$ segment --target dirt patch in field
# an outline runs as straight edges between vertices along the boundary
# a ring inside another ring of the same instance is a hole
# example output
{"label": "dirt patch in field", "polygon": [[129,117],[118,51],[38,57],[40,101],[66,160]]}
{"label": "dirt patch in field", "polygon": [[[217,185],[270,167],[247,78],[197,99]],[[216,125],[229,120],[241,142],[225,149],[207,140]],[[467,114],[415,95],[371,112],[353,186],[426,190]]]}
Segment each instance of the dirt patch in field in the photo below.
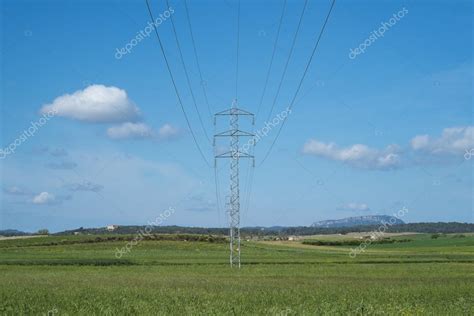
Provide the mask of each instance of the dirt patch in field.
{"label": "dirt patch in field", "polygon": [[17,239],[24,239],[31,238],[42,237],[46,237],[43,235],[33,235],[29,236],[12,236],[8,237],[0,236],[0,240],[4,240]]}

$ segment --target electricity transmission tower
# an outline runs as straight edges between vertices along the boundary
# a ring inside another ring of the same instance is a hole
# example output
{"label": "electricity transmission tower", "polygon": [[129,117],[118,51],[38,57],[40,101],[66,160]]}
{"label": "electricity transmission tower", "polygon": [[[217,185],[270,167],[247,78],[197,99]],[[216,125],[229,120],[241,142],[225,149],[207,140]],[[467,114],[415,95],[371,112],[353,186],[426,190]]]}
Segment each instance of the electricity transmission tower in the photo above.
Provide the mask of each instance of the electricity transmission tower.
{"label": "electricity transmission tower", "polygon": [[231,267],[237,266],[240,269],[240,245],[241,241],[240,236],[240,198],[239,175],[239,162],[240,158],[249,158],[253,159],[253,164],[255,164],[254,156],[240,149],[239,140],[240,137],[253,137],[249,143],[248,148],[255,145],[254,134],[243,131],[239,129],[239,116],[247,116],[252,118],[252,125],[254,125],[254,114],[238,108],[237,105],[237,100],[234,100],[230,109],[216,113],[214,119],[214,126],[218,116],[230,116],[230,130],[214,134],[214,146],[217,137],[230,137],[230,146],[229,151],[215,155],[215,167],[217,167],[217,158],[230,158],[230,196],[228,206],[229,219],[230,255],[230,263]]}

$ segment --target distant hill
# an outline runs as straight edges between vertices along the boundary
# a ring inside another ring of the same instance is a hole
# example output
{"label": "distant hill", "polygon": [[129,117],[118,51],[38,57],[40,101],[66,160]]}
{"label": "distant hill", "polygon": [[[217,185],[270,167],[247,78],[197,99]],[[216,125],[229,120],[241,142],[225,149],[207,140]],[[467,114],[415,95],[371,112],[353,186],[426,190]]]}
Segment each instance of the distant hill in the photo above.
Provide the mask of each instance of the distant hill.
{"label": "distant hill", "polygon": [[[378,230],[381,224],[378,221],[376,224],[345,227],[320,227],[314,226],[284,227],[280,226],[266,227],[241,227],[242,236],[301,235],[332,234],[344,234],[352,232],[368,232]],[[474,233],[474,224],[470,223],[465,223],[451,222],[447,223],[443,222],[435,223],[414,223],[387,225],[386,232],[398,233],[403,232],[434,233]],[[183,227],[181,226],[153,226],[150,232],[154,234],[194,234],[217,235],[228,235],[228,228]],[[109,232],[104,227],[100,228],[82,228],[55,233],[54,235],[71,235],[75,234],[94,235],[108,235],[137,234],[146,230],[146,226],[119,226],[116,230]]]}
{"label": "distant hill", "polygon": [[381,225],[385,223],[390,223],[390,225],[406,224],[398,218],[392,216],[384,215],[368,215],[366,216],[351,217],[335,220],[326,220],[313,223],[311,227],[324,228],[330,228],[353,227],[362,226],[377,225]]}
{"label": "distant hill", "polygon": [[12,229],[7,229],[5,230],[0,230],[0,236],[10,237],[13,236],[22,236],[29,235],[31,234],[20,231]]}

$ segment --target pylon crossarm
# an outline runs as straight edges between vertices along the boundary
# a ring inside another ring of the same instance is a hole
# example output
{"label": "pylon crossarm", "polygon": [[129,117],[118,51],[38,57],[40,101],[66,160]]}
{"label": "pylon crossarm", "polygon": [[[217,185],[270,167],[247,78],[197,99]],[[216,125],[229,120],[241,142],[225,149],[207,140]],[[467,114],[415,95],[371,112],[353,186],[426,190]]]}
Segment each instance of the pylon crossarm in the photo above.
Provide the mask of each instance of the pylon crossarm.
{"label": "pylon crossarm", "polygon": [[254,114],[245,110],[244,110],[237,108],[230,108],[232,109],[227,109],[222,111],[215,114],[216,116],[233,115],[243,115],[254,116]]}
{"label": "pylon crossarm", "polygon": [[244,152],[239,151],[235,154],[232,152],[231,151],[221,154],[215,156],[215,158],[236,158],[234,157],[243,158],[254,158],[254,156],[252,155],[250,155]]}
{"label": "pylon crossarm", "polygon": [[239,130],[229,130],[227,131],[215,134],[214,137],[224,137],[235,136],[242,137],[246,136],[249,137],[253,137],[256,135],[251,133]]}

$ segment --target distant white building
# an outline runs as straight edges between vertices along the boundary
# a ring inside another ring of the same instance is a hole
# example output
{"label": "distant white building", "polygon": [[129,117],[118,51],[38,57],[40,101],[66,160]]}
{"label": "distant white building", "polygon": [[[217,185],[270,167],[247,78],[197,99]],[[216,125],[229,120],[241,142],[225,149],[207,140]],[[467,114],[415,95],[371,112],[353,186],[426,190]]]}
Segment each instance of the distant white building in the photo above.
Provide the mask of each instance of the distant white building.
{"label": "distant white building", "polygon": [[119,226],[117,225],[107,225],[106,228],[108,231],[112,231],[116,230]]}

